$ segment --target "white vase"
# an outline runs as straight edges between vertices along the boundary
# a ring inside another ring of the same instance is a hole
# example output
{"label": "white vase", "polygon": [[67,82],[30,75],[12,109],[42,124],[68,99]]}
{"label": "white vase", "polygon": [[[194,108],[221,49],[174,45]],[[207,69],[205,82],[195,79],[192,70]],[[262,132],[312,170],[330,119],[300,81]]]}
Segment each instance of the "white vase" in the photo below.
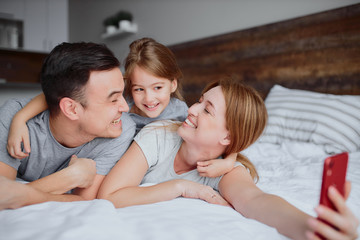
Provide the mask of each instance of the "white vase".
{"label": "white vase", "polygon": [[116,32],[117,29],[116,26],[112,25],[108,25],[110,26],[106,26],[106,32],[109,34]]}
{"label": "white vase", "polygon": [[132,25],[130,21],[128,20],[120,20],[119,23],[119,29],[124,30],[130,30]]}

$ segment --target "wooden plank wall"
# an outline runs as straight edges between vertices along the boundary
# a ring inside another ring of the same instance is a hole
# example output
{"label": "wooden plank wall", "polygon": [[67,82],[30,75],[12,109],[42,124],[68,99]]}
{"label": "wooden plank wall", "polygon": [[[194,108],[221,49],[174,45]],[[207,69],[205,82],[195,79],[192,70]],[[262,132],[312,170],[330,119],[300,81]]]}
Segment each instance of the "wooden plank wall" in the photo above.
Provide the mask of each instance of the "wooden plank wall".
{"label": "wooden plank wall", "polygon": [[353,94],[360,95],[360,4],[350,6],[267,25],[193,41],[169,46],[176,56],[179,64],[184,74],[183,84],[184,96],[188,104],[194,103],[198,98],[204,86],[209,82],[215,79],[230,76],[246,82],[254,87],[265,97],[272,86],[276,83],[286,87],[338,94]]}
{"label": "wooden plank wall", "polygon": [[19,50],[0,49],[0,78],[7,83],[38,83],[41,81],[39,80],[42,64],[48,53],[31,52]]}

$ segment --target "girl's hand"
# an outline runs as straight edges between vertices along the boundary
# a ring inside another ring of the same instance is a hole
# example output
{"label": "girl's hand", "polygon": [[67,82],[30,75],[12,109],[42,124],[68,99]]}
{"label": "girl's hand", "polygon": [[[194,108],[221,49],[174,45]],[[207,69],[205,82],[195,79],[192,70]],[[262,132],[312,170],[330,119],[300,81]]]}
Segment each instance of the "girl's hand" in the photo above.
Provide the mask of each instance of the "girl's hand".
{"label": "girl's hand", "polygon": [[201,199],[209,203],[221,205],[226,206],[230,206],[228,202],[216,191],[211,187],[194,182],[186,180],[180,180],[182,185],[182,196],[188,198],[192,198]]}
{"label": "girl's hand", "polygon": [[[8,139],[7,148],[8,152],[12,157],[20,159],[24,158],[28,156],[31,150],[30,146],[29,133],[26,123],[22,121],[18,121],[14,118],[11,124],[9,132]],[[24,153],[21,148],[21,143],[23,143],[24,151]]]}
{"label": "girl's hand", "polygon": [[[356,217],[346,205],[345,200],[338,191],[334,187],[330,187],[328,192],[328,196],[335,206],[337,210],[337,212],[324,206],[319,205],[315,210],[320,218],[324,220],[333,226],[328,225],[319,220],[313,218],[309,220],[309,226],[314,232],[318,233],[327,239],[337,239],[339,240],[344,239],[350,240],[357,239],[358,236],[357,229],[359,225],[359,221]],[[345,199],[349,195],[351,186],[350,187],[350,182],[347,182],[345,189]],[[307,233],[308,239],[322,239],[319,237],[312,233]]]}
{"label": "girl's hand", "polygon": [[219,177],[229,172],[234,168],[235,158],[227,158],[223,159],[216,159],[198,162],[197,163],[197,172],[198,170],[200,176],[207,177]]}

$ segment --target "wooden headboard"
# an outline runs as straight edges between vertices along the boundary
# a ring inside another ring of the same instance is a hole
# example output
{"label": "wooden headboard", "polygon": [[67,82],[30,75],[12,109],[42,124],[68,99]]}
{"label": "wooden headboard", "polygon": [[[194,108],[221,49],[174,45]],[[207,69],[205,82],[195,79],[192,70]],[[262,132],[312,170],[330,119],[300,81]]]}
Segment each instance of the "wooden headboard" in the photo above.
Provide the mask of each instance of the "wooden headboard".
{"label": "wooden headboard", "polygon": [[358,4],[307,16],[249,29],[169,46],[174,53],[184,74],[183,84],[184,96],[189,105],[195,102],[199,97],[202,89],[209,82],[222,77],[229,76],[242,80],[251,85],[265,97],[274,84],[279,84],[289,88],[295,88],[337,94],[345,94],[360,95],[360,4]]}

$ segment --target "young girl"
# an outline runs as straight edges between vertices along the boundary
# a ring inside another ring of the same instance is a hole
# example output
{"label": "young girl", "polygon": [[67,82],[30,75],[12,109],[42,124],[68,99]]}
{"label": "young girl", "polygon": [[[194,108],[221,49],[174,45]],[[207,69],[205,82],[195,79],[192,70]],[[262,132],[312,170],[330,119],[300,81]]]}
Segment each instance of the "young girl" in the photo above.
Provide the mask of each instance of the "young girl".
{"label": "young girl", "polygon": [[[180,81],[182,77],[182,73],[178,66],[174,55],[170,49],[150,38],[142,38],[130,44],[130,51],[126,59],[125,66],[125,87],[124,94],[130,108],[130,115],[136,124],[137,132],[146,125],[154,121],[161,120],[171,120],[184,121],[188,114],[188,108],[181,94],[181,86]],[[21,110],[14,116],[9,133],[7,147],[9,154],[15,158],[24,158],[31,152],[26,121],[48,108],[47,107],[44,95],[40,94],[31,101]],[[216,159],[199,162],[197,168],[201,176],[216,177],[230,171],[234,166],[236,155],[232,154],[226,159]],[[21,143],[23,143],[24,152],[22,152]]]}

